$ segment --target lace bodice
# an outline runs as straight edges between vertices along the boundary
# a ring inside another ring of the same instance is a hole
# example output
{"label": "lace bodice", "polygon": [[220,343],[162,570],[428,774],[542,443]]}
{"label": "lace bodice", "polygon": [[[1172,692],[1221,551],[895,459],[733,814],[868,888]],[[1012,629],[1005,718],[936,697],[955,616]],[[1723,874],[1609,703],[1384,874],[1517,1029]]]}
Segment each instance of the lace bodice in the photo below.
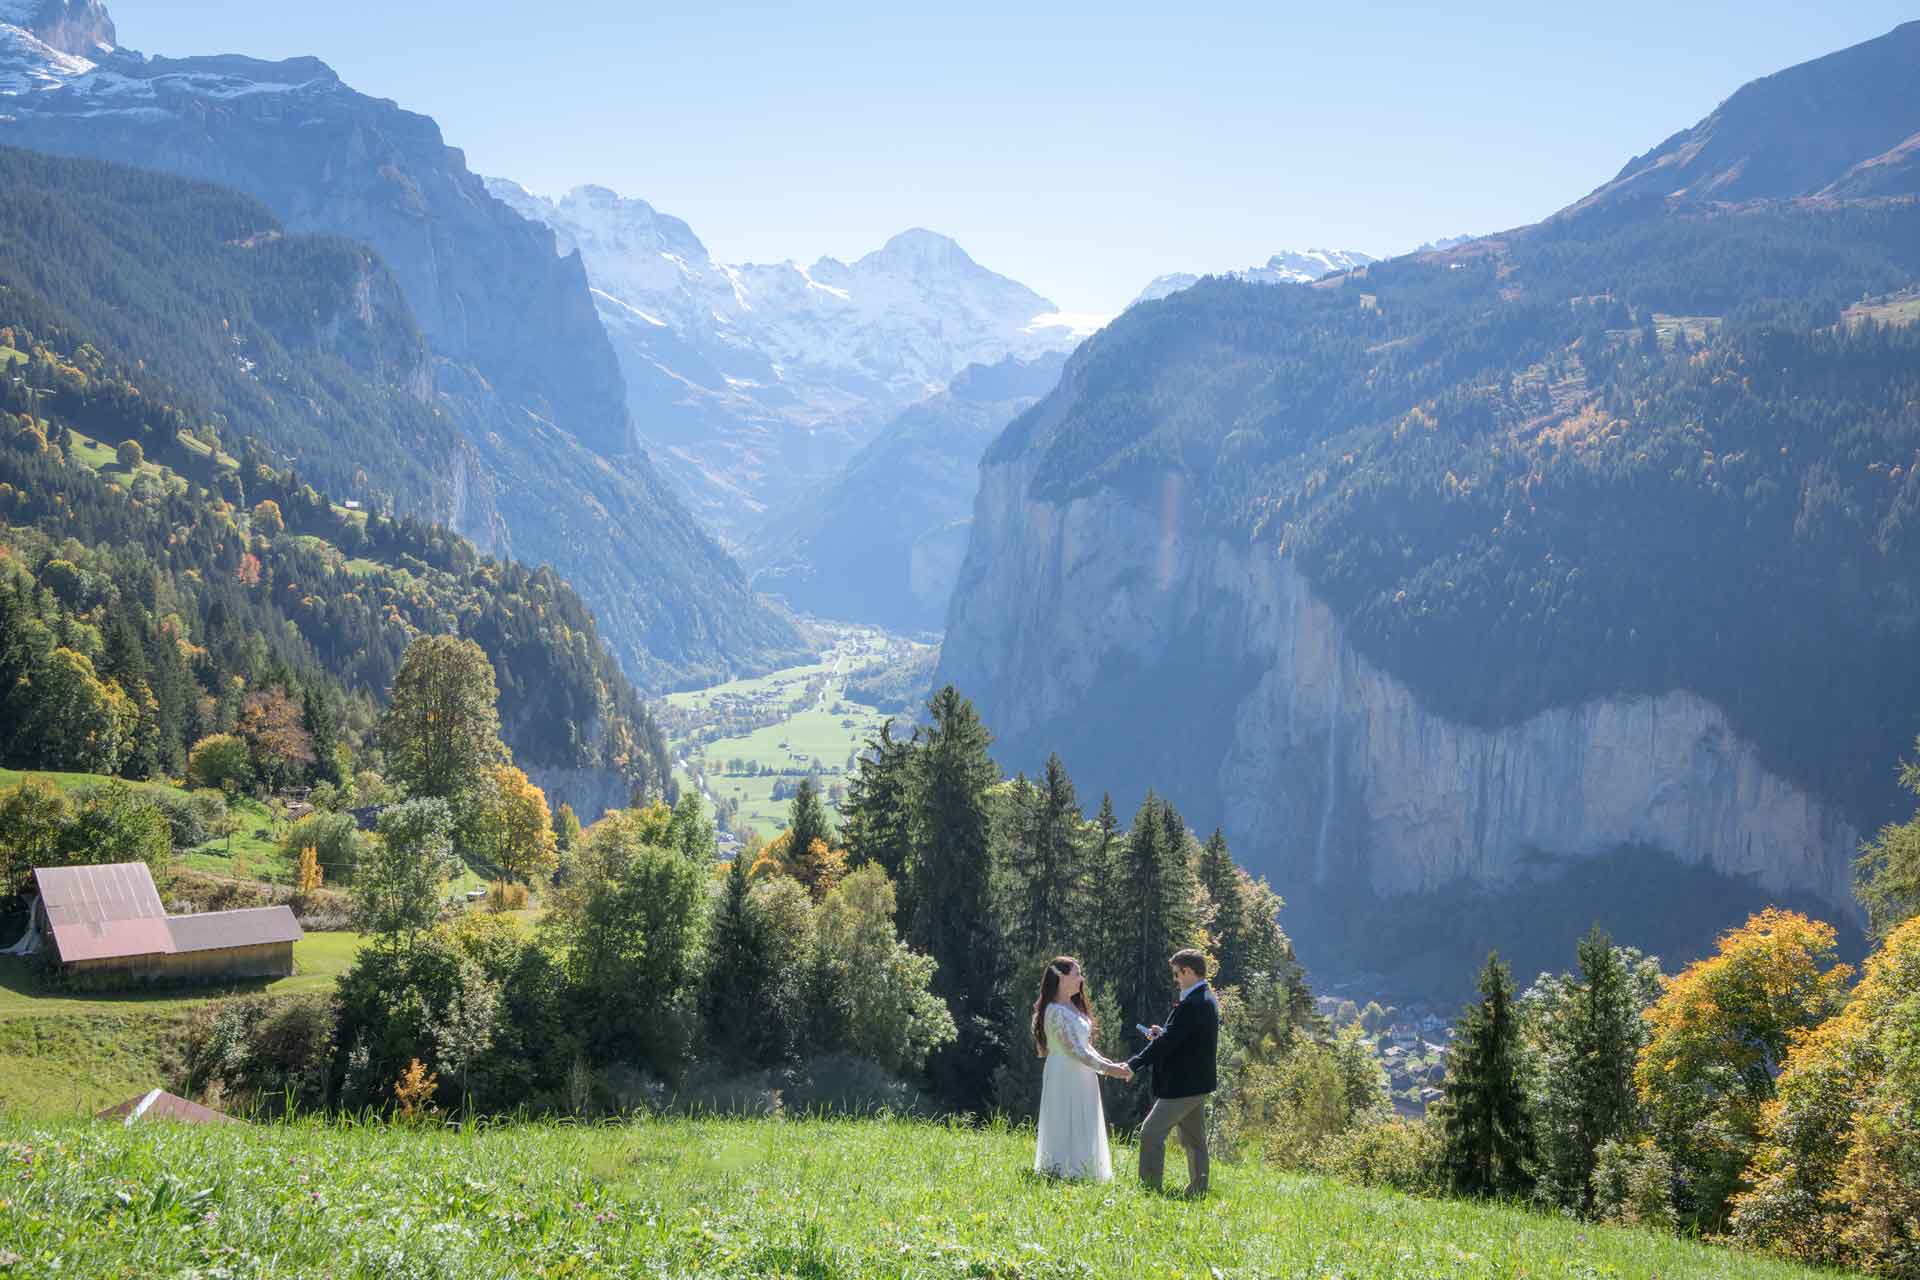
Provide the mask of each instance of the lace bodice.
{"label": "lace bodice", "polygon": [[1065,1004],[1049,1004],[1044,1016],[1050,1055],[1063,1054],[1095,1072],[1103,1072],[1119,1065],[1099,1054],[1091,1045],[1092,1021]]}

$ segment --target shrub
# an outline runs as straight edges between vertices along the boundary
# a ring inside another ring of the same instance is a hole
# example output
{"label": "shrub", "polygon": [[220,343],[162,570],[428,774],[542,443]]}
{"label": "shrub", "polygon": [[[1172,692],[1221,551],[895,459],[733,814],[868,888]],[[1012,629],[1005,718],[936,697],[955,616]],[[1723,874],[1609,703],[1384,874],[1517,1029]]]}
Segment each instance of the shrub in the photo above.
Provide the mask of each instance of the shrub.
{"label": "shrub", "polygon": [[226,796],[218,789],[204,788],[195,791],[189,796],[187,802],[194,812],[196,821],[208,834],[202,837],[202,841],[224,833],[229,812]]}
{"label": "shrub", "polygon": [[291,826],[280,841],[279,849],[283,858],[296,864],[304,851],[311,849],[326,884],[342,886],[352,883],[366,845],[366,839],[350,814],[318,812],[305,816]]}
{"label": "shrub", "polygon": [[214,788],[231,797],[251,782],[253,774],[251,759],[247,745],[240,737],[230,734],[214,734],[198,740],[189,751],[188,776],[190,783],[197,788]]}
{"label": "shrub", "polygon": [[190,798],[169,792],[149,792],[150,797],[166,819],[170,829],[172,845],[176,849],[191,849],[205,842],[210,836],[202,810],[195,807]]}
{"label": "shrub", "polygon": [[1651,1140],[1605,1142],[1596,1150],[1593,1178],[1594,1194],[1593,1214],[1602,1221],[1626,1225],[1643,1225],[1671,1231],[1676,1221],[1671,1195],[1673,1172],[1669,1157]]}
{"label": "shrub", "polygon": [[525,884],[496,881],[490,884],[485,901],[488,910],[496,913],[523,910],[527,908],[530,897],[528,888]]}
{"label": "shrub", "polygon": [[1438,1163],[1438,1132],[1432,1124],[1395,1117],[1380,1123],[1361,1124],[1327,1137],[1311,1155],[1308,1164],[1314,1171],[1361,1185],[1385,1187],[1408,1194],[1437,1194],[1443,1190]]}
{"label": "shrub", "polygon": [[190,1016],[173,1047],[173,1074],[176,1086],[189,1096],[217,1096],[241,1110],[277,1115],[289,1109],[317,1109],[325,1105],[335,1022],[331,1000],[318,995],[293,997],[250,996],[204,1005]]}

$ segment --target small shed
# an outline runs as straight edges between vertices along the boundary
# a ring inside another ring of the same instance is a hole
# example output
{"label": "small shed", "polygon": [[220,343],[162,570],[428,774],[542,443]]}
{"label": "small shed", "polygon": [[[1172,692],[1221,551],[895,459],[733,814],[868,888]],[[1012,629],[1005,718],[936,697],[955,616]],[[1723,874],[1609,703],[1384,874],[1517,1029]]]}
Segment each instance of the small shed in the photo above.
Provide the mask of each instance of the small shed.
{"label": "small shed", "polygon": [[162,1120],[198,1124],[231,1124],[242,1123],[239,1119],[214,1110],[156,1087],[147,1093],[98,1112],[96,1120],[117,1120],[129,1127],[141,1121]]}
{"label": "small shed", "polygon": [[124,864],[36,869],[34,874],[39,893],[34,920],[65,974],[154,981],[225,981],[250,978],[290,976],[294,971],[293,944],[304,936],[290,909],[284,905],[178,916],[167,916],[146,864]]}

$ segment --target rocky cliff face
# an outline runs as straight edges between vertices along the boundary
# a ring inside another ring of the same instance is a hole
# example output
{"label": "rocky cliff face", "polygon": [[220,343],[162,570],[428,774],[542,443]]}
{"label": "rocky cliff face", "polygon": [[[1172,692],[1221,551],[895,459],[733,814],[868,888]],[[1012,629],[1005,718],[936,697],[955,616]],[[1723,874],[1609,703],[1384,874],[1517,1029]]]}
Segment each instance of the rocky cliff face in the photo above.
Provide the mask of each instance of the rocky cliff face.
{"label": "rocky cliff face", "polygon": [[1850,862],[1860,836],[1836,810],[1770,771],[1717,708],[1686,691],[1584,702],[1496,729],[1457,724],[1426,709],[1408,687],[1355,652],[1335,615],[1276,546],[1207,527],[1172,476],[1154,504],[1103,493],[1062,503],[1030,499],[1031,461],[987,466],[976,507],[973,539],[951,615],[939,679],[957,681],[999,736],[1002,765],[1021,768],[1056,747],[1067,761],[1109,759],[1107,776],[1080,776],[1083,793],[1102,787],[1133,798],[1151,784],[1170,793],[1196,827],[1224,824],[1240,855],[1287,895],[1342,885],[1391,896],[1465,885],[1499,890],[1531,877],[1545,861],[1597,858],[1628,847],[1650,848],[1729,877],[1752,877],[1768,895],[1814,897],[1851,919]]}

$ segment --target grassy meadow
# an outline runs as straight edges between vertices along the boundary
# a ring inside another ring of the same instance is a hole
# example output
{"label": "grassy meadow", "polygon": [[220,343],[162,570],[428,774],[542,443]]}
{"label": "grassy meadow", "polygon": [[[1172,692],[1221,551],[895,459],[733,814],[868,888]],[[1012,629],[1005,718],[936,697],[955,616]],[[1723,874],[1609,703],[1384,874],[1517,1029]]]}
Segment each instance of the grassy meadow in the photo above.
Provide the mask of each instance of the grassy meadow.
{"label": "grassy meadow", "polygon": [[[789,801],[771,797],[779,773],[747,773],[730,768],[730,761],[770,771],[797,771],[784,779],[791,784],[815,765],[830,782],[850,757],[877,733],[890,716],[873,707],[846,699],[848,677],[873,661],[917,647],[874,627],[818,624],[827,642],[820,661],[666,697],[666,717],[676,757],[702,763],[708,794],[738,803],[740,818],[765,837],[775,836],[785,825]],[[693,779],[683,770],[682,785]]]}
{"label": "grassy meadow", "polygon": [[164,1042],[193,1009],[223,995],[260,992],[283,996],[329,991],[356,956],[362,940],[357,934],[312,932],[295,946],[296,972],[292,977],[229,988],[168,988],[109,993],[72,993],[38,986],[25,960],[0,957],[0,1111],[18,1116],[48,1117],[92,1112],[163,1082]]}
{"label": "grassy meadow", "polygon": [[1103,1186],[1046,1183],[1030,1174],[1032,1133],[880,1120],[657,1120],[599,1127],[532,1123],[453,1129],[294,1123],[255,1127],[34,1125],[0,1117],[0,1262],[7,1276],[439,1277],[640,1276],[1093,1278],[1125,1275],[1214,1280],[1242,1277],[1643,1277],[1765,1280],[1814,1274],[1797,1267],[1647,1232],[1599,1227],[1513,1209],[1408,1198],[1275,1171],[1259,1164],[1216,1165],[1216,1192],[1201,1203],[1143,1192],[1131,1178],[1132,1150],[1116,1150],[1116,1182]]}

